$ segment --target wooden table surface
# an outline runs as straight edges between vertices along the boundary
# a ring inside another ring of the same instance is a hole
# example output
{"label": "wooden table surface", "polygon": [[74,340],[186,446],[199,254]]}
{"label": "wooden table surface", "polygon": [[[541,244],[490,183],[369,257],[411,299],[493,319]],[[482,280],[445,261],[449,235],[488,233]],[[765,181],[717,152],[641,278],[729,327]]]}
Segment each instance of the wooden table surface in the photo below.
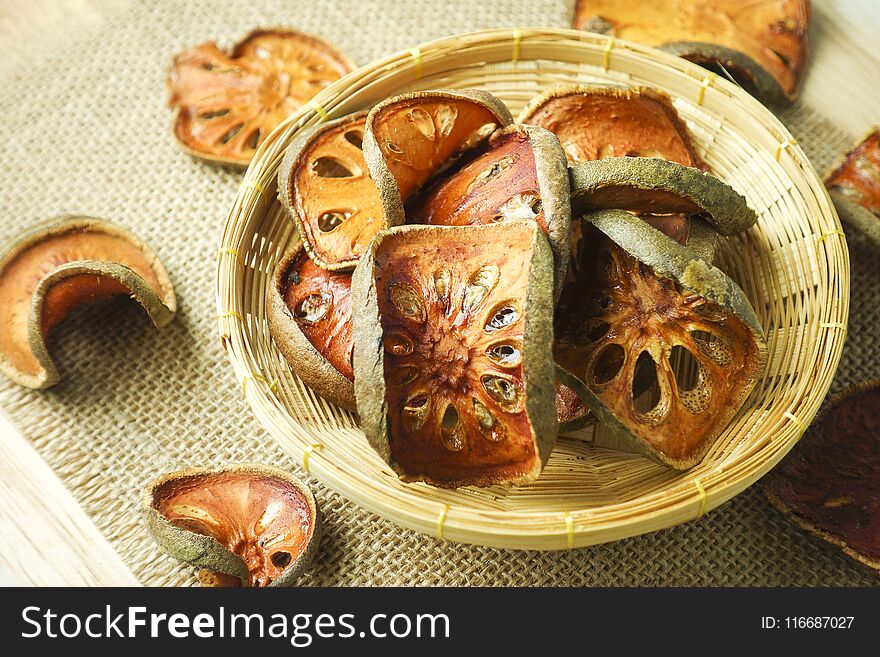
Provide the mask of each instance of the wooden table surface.
{"label": "wooden table surface", "polygon": [[[0,411],[0,554],[0,584],[53,585],[138,585],[134,576],[62,483],[5,415]],[[880,56],[877,40],[880,29],[880,0],[813,0],[813,23],[811,35],[811,56],[801,94],[803,102],[857,138],[880,121]],[[25,3],[0,2],[0,52],[9,53],[22,50],[27,40],[48,26],[72,18],[101,22],[103,12],[126,5],[130,0],[29,0]],[[76,38],[76,30],[69,30],[69,38]]]}

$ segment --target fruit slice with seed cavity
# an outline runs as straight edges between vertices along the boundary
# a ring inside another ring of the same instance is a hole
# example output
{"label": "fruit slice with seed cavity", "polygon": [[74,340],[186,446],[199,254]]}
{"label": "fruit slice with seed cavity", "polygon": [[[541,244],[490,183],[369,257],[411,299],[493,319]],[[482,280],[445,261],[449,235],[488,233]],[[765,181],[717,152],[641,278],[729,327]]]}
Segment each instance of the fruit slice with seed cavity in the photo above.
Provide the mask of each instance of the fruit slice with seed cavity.
{"label": "fruit slice with seed cavity", "polygon": [[310,256],[320,267],[333,270],[353,268],[366,246],[378,230],[385,227],[385,219],[377,188],[369,176],[363,156],[362,147],[366,113],[359,113],[316,126],[301,133],[287,150],[278,177],[279,199],[294,221]]}
{"label": "fruit slice with seed cavity", "polygon": [[859,229],[877,245],[880,246],[880,128],[874,128],[871,132],[846,154],[841,162],[826,179],[825,183],[843,220]]}
{"label": "fruit slice with seed cavity", "polygon": [[250,162],[258,146],[279,123],[331,83],[354,69],[345,56],[324,40],[292,30],[254,30],[228,53],[223,51],[212,41],[183,51],[174,57],[168,76],[169,104],[174,110],[174,135],[180,145],[193,156],[217,162],[244,166]]}
{"label": "fruit slice with seed cavity", "polygon": [[301,243],[284,257],[276,268],[273,288],[267,296],[267,317],[272,337],[294,372],[311,388],[330,401],[348,410],[355,410],[352,361],[351,294],[351,272],[321,269],[308,257]]}
{"label": "fruit slice with seed cavity", "polygon": [[176,300],[170,278],[157,256],[146,244],[130,233],[103,220],[71,216],[58,218],[38,226],[8,246],[0,256],[0,323],[5,328],[0,334],[0,371],[18,384],[32,388],[45,388],[57,383],[60,377],[45,342],[48,333],[73,310],[83,305],[128,295],[141,305],[158,328],[171,322],[176,310]]}
{"label": "fruit slice with seed cavity", "polygon": [[401,225],[405,219],[404,203],[414,196],[428,180],[449,165],[463,152],[482,143],[497,128],[512,123],[512,118],[504,103],[487,92],[476,90],[441,90],[416,92],[387,99],[374,107],[368,115],[364,143],[364,154],[371,176],[376,182],[383,203],[388,225]]}
{"label": "fruit slice with seed cavity", "polygon": [[810,7],[808,0],[757,0],[749,2],[737,2],[729,0],[700,0],[684,3],[673,0],[663,0],[647,3],[636,0],[578,0],[572,27],[661,48],[726,76],[731,76],[751,93],[766,102],[779,103],[795,98],[806,65]]}
{"label": "fruit slice with seed cavity", "polygon": [[356,269],[353,279],[356,393],[361,425],[374,449],[406,481],[423,481],[442,487],[525,483],[537,478],[555,441],[554,370],[552,359],[552,252],[535,221],[513,221],[479,226],[404,226],[381,231]]}
{"label": "fruit slice with seed cavity", "polygon": [[163,475],[149,484],[144,491],[142,509],[150,534],[169,555],[210,571],[199,576],[203,583],[213,586],[230,586],[230,577],[238,578],[242,586],[290,586],[308,564],[317,548],[320,534],[319,518],[315,499],[308,487],[290,474],[273,467],[246,464],[212,468],[194,468]]}
{"label": "fruit slice with seed cavity", "polygon": [[880,571],[880,382],[872,381],[851,387],[834,397],[791,452],[766,480],[765,490],[771,502],[797,524],[817,536],[843,549],[845,553],[876,571]]}
{"label": "fruit slice with seed cavity", "polygon": [[484,146],[465,156],[455,169],[439,178],[414,199],[407,214],[410,222],[438,225],[476,225],[523,219],[536,221],[548,237],[554,256],[556,288],[560,291],[568,264],[571,210],[568,173],[565,156],[556,137],[544,129],[531,126],[511,125],[494,132]]}
{"label": "fruit slice with seed cavity", "polygon": [[[577,294],[561,299],[557,312],[555,355],[557,363],[585,383],[580,391],[599,421],[606,425],[616,437],[616,445],[681,470],[697,464],[740,407],[758,379],[767,357],[762,328],[745,295],[731,279],[674,241],[631,214],[620,210],[603,210],[587,216],[595,228],[585,225],[584,252]],[[644,378],[650,380],[649,399],[638,399]]]}

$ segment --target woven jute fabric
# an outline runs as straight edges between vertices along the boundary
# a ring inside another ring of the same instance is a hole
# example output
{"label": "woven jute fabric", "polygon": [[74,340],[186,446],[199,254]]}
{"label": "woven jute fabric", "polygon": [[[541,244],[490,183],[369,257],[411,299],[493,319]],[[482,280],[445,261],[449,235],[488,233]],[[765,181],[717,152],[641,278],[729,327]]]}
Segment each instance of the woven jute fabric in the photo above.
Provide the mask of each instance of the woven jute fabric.
{"label": "woven jute fabric", "polygon": [[[209,3],[107,1],[102,14],[70,19],[35,36],[0,61],[0,133],[4,239],[49,216],[72,213],[104,217],[135,231],[159,252],[175,283],[181,309],[169,328],[157,332],[134,304],[122,302],[77,314],[49,343],[62,368],[63,382],[48,391],[34,392],[0,381],[0,404],[63,481],[144,585],[183,585],[195,583],[195,570],[163,555],[151,541],[137,511],[143,483],[163,472],[187,466],[249,461],[275,464],[307,479],[317,494],[326,531],[313,569],[300,580],[305,585],[876,585],[877,578],[833,549],[794,528],[766,502],[758,484],[700,519],[679,527],[610,544],[566,552],[522,552],[453,544],[404,530],[354,505],[308,476],[280,450],[252,416],[217,337],[213,279],[220,231],[241,179],[240,172],[199,162],[180,152],[172,139],[164,78],[171,56],[181,49],[210,39],[229,46],[255,26],[291,25],[336,42],[357,64],[432,39],[485,27],[568,26],[573,3],[550,0],[510,0],[496,3],[370,0],[304,3],[285,0]],[[834,389],[878,375],[877,325],[880,320],[880,262],[861,235],[847,230],[853,269],[850,336]],[[782,117],[821,172],[853,138],[797,105]]]}

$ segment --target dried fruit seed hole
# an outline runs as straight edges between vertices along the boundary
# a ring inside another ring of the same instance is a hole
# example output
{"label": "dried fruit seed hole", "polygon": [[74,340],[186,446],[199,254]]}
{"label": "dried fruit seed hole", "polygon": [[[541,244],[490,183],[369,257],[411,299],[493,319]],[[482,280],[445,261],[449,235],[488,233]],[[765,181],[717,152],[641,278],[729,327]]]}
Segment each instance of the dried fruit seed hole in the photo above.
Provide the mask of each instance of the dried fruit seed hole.
{"label": "dried fruit seed hole", "polygon": [[519,366],[522,362],[522,351],[519,343],[511,341],[496,342],[486,350],[486,354],[492,362],[501,367],[509,368]]}
{"label": "dried fruit seed hole", "polygon": [[311,171],[317,176],[323,178],[346,178],[359,177],[363,176],[363,171],[361,167],[354,163],[342,160],[336,157],[326,156],[322,156],[313,161],[311,165]]}
{"label": "dried fruit seed hole", "polygon": [[587,377],[593,386],[602,386],[611,382],[619,375],[624,366],[626,359],[626,353],[624,349],[620,344],[614,343],[609,343],[601,348],[594,357],[593,361],[588,370]]}
{"label": "dried fruit seed hole", "polygon": [[516,195],[501,205],[493,219],[494,222],[521,220],[534,220],[540,215],[543,210],[542,202],[537,193],[531,192]]}
{"label": "dried fruit seed hole", "polygon": [[426,394],[421,393],[410,397],[405,401],[401,410],[401,419],[403,426],[406,431],[413,432],[420,430],[424,425],[430,413],[431,406],[430,397]]}
{"label": "dried fruit seed hole", "polygon": [[508,413],[517,412],[521,409],[523,394],[520,383],[511,377],[505,376],[498,374],[486,374],[481,377],[481,382],[485,391],[500,408]]}
{"label": "dried fruit seed hole", "polygon": [[335,230],[353,215],[351,211],[329,211],[322,214],[318,219],[318,228],[324,233],[329,233]]}
{"label": "dried fruit seed hole", "polygon": [[332,296],[327,292],[313,293],[308,296],[299,304],[294,313],[296,318],[301,321],[310,324],[317,322],[326,316],[332,305],[333,301]]}
{"label": "dried fruit seed hole", "polygon": [[493,333],[501,331],[514,325],[521,316],[519,304],[516,300],[509,300],[497,305],[489,314],[484,330],[487,333]]}
{"label": "dried fruit seed hole", "polygon": [[450,451],[461,451],[465,445],[466,433],[463,423],[455,406],[450,403],[445,409],[441,418],[440,427],[441,442],[446,449]]}

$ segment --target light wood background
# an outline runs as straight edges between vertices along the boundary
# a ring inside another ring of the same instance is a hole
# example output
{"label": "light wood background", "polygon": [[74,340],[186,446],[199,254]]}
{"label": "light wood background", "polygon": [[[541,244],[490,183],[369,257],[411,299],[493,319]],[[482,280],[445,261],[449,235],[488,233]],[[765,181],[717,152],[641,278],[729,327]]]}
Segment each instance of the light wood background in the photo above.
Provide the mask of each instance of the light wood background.
{"label": "light wood background", "polygon": [[[137,585],[135,578],[54,473],[0,410],[0,584],[51,585]],[[806,104],[856,137],[880,122],[880,0],[813,0],[812,52],[801,97]],[[131,0],[0,0],[0,51],[6,56],[27,57],[28,41],[38,34],[73,17],[99,25],[105,12],[125,7]],[[66,30],[66,39],[76,39],[76,30]]]}

